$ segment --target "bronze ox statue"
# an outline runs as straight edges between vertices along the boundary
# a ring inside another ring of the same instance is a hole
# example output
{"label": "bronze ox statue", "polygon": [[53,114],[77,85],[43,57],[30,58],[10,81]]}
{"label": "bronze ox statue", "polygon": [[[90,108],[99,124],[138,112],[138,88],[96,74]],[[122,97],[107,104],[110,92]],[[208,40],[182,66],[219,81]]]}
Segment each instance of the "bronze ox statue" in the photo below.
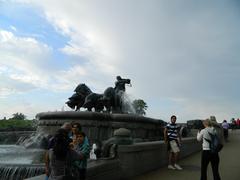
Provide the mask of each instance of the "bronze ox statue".
{"label": "bronze ox statue", "polygon": [[77,111],[82,107],[87,109],[88,111],[92,111],[93,107],[94,108],[96,112],[102,112],[105,107],[105,111],[109,112],[120,113],[124,113],[123,110],[123,102],[122,98],[123,94],[125,91],[125,85],[127,84],[131,84],[131,80],[129,79],[124,79],[119,76],[117,76],[117,80],[115,83],[115,87],[109,87],[105,90],[103,94],[101,94],[93,93],[88,86],[84,84],[80,84],[75,88],[74,92],[75,92],[69,99],[66,103],[69,107]]}

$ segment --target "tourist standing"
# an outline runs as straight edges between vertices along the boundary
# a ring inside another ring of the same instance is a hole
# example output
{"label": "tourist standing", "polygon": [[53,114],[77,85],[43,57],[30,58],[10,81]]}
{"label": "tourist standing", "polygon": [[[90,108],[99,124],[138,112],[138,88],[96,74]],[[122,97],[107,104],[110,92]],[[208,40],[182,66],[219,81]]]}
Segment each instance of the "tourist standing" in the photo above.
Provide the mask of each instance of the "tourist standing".
{"label": "tourist standing", "polygon": [[[60,131],[61,131],[66,134],[67,137],[69,141],[69,144],[72,140],[72,127],[71,123],[67,122],[63,124],[60,129],[57,130],[57,134],[59,130]],[[50,139],[48,143],[48,148],[47,148],[48,150],[52,148],[53,148],[55,141],[54,136],[51,138]]]}
{"label": "tourist standing", "polygon": [[74,162],[81,159],[81,155],[79,154],[75,151],[71,149],[70,149],[68,137],[67,138],[66,133],[59,132],[54,136],[55,142],[53,148],[50,149],[46,157],[46,164],[45,162],[46,168],[46,173],[49,177],[48,180],[77,180],[77,177],[72,176],[72,170],[71,172],[73,162]]}
{"label": "tourist standing", "polygon": [[[83,132],[82,129],[82,128],[81,124],[77,122],[73,122],[72,125],[72,135],[70,137],[73,141],[77,141],[76,140],[77,135],[81,132]],[[87,136],[85,136],[84,141],[89,144],[89,142]]]}
{"label": "tourist standing", "polygon": [[237,122],[233,117],[231,120],[231,127],[232,131],[237,128]]}
{"label": "tourist standing", "polygon": [[72,140],[70,137],[72,133],[71,134],[72,127],[71,123],[66,122],[66,123],[63,124],[60,129],[58,129],[56,133],[53,137],[49,139],[48,144],[48,146],[45,154],[45,158],[46,166],[45,171],[46,175],[45,180],[49,180],[48,179],[50,172],[49,173],[50,168],[48,168],[49,160],[49,150],[53,148],[55,146],[56,140],[56,135],[57,135],[61,134],[65,136],[67,141],[68,141],[68,145],[69,144],[73,141]]}
{"label": "tourist standing", "polygon": [[237,126],[237,130],[238,129],[240,128],[240,119],[238,118],[236,122]]}
{"label": "tourist standing", "polygon": [[[81,153],[81,159],[78,167],[80,180],[84,180],[86,177],[87,159],[89,157],[90,147],[88,139],[84,132],[82,132],[82,128],[80,123],[76,122],[73,122],[72,125],[72,136],[73,144],[72,144],[75,151],[77,151],[80,155]],[[83,142],[81,142],[81,140],[80,136],[82,136],[83,140]]]}
{"label": "tourist standing", "polygon": [[225,142],[228,142],[228,133],[229,125],[225,119],[222,124],[224,137]]}
{"label": "tourist standing", "polygon": [[171,169],[176,170],[174,169],[182,170],[182,167],[177,164],[177,163],[179,156],[180,151],[181,137],[179,133],[179,129],[176,123],[177,118],[175,115],[171,116],[171,122],[167,124],[164,130],[164,138],[166,145],[167,143],[169,155],[168,169]]}
{"label": "tourist standing", "polygon": [[86,136],[84,132],[78,132],[80,133],[76,134],[76,138],[73,142],[72,145],[72,149],[76,151],[80,156],[80,160],[75,161],[73,165],[76,167],[79,173],[78,174],[79,180],[84,180],[86,179],[87,165],[87,158],[89,157],[90,149],[89,143],[86,141],[85,140]]}
{"label": "tourist standing", "polygon": [[73,122],[72,125],[72,136],[71,137],[73,140],[76,139],[77,134],[82,131],[82,129],[81,124],[77,122]]}
{"label": "tourist standing", "polygon": [[201,179],[199,180],[207,180],[207,168],[210,161],[211,163],[214,180],[220,180],[219,169],[219,157],[218,153],[212,153],[210,147],[211,138],[210,134],[215,134],[217,133],[215,128],[212,125],[212,121],[211,123],[210,119],[207,119],[203,121],[203,124],[205,128],[198,132],[197,136],[197,140],[200,141],[202,141],[202,148],[201,167]]}

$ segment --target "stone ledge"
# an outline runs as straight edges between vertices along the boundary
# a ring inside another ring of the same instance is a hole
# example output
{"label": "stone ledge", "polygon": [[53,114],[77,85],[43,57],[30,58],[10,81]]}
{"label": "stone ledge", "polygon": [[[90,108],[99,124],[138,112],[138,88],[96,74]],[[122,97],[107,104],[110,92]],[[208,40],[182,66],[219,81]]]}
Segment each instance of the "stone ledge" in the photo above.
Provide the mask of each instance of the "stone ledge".
{"label": "stone ledge", "polygon": [[[87,180],[103,180],[110,179],[108,180],[115,179],[113,180],[128,179],[134,177],[138,175],[146,173],[159,168],[166,165],[168,161],[167,148],[163,141],[156,141],[154,142],[150,142],[138,143],[131,145],[123,145],[119,146],[118,151],[118,158],[116,159],[102,160],[98,160],[89,162],[88,166],[87,175]],[[195,138],[187,138],[183,140],[183,145],[182,143],[180,158],[183,158],[201,150],[201,143],[197,142]],[[41,175],[36,177],[27,179],[28,180],[44,180],[45,175]]]}

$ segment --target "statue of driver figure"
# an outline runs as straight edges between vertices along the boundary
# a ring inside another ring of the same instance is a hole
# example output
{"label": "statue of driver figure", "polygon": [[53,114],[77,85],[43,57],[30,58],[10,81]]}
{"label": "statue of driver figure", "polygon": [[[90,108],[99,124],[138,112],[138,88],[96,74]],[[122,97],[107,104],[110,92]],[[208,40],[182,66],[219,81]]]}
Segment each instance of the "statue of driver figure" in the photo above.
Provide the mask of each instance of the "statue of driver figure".
{"label": "statue of driver figure", "polygon": [[125,92],[125,84],[130,84],[131,83],[130,79],[124,79],[120,77],[122,76],[118,76],[116,77],[117,81],[115,83],[115,88],[114,88],[116,92],[122,91]]}

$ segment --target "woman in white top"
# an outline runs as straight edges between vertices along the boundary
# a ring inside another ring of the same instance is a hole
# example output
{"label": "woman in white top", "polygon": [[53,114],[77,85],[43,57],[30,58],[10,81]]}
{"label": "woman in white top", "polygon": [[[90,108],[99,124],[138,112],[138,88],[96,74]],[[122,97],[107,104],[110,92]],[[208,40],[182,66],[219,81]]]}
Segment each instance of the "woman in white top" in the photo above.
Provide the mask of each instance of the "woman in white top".
{"label": "woman in white top", "polygon": [[215,132],[215,131],[214,127],[212,127],[209,119],[207,119],[203,121],[203,124],[205,128],[198,132],[197,136],[197,140],[200,141],[202,141],[202,149],[201,168],[201,180],[207,180],[207,168],[210,161],[211,163],[213,174],[214,180],[220,180],[220,177],[218,169],[219,167],[219,157],[218,153],[211,153],[210,149],[210,145],[209,141],[211,141],[211,137],[210,137],[209,133],[214,134]]}

